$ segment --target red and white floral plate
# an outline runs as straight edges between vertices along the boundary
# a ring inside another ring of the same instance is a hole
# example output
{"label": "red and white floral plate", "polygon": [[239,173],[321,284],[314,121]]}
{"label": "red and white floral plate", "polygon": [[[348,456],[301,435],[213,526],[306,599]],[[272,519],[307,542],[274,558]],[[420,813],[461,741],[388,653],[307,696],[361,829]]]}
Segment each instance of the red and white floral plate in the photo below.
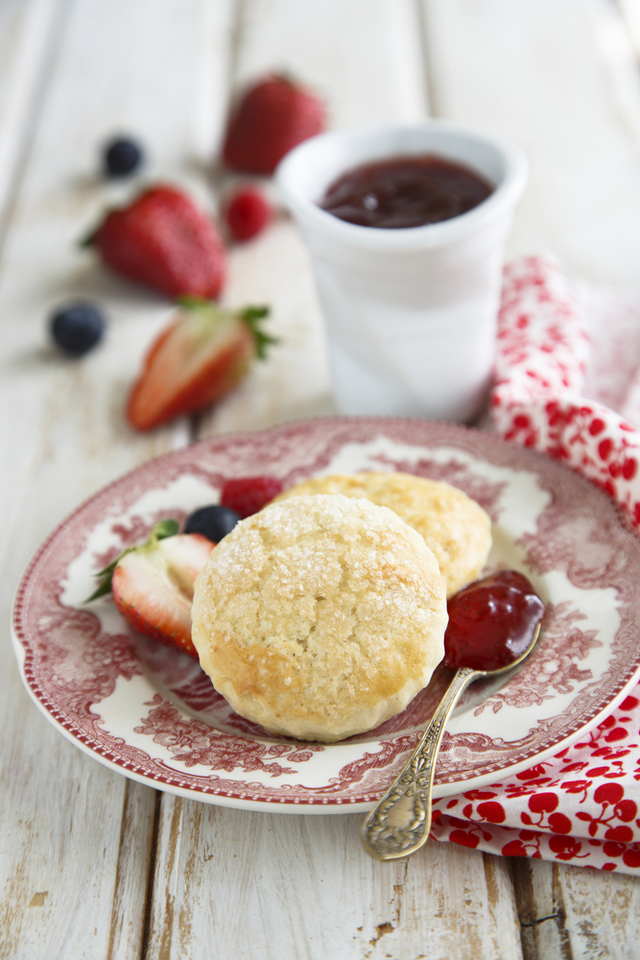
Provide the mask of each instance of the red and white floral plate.
{"label": "red and white floral plate", "polygon": [[548,457],[506,442],[491,434],[454,425],[402,419],[337,418],[293,423],[261,433],[217,437],[163,456],[129,473],[84,503],[51,534],[32,560],[17,593],[13,618],[14,643],[26,688],[49,720],[82,750],[126,776],[175,794],[225,806],[304,813],[350,812],[370,808],[402,764],[449,679],[443,667],[405,712],[374,731],[331,746],[274,738],[234,714],[193,660],[129,631],[108,599],[83,604],[93,588],[93,575],[126,546],[140,541],[160,517],[182,518],[197,507],[215,501],[225,478],[266,473],[278,476],[287,485],[309,475],[372,469],[397,470],[448,481],[464,490],[490,513],[495,528],[489,568],[518,568],[529,575],[548,607],[543,632],[534,654],[510,677],[471,685],[448,724],[436,774],[435,796],[448,796],[510,776],[562,750],[605,717],[640,679],[640,542],[612,500],[590,482]]}

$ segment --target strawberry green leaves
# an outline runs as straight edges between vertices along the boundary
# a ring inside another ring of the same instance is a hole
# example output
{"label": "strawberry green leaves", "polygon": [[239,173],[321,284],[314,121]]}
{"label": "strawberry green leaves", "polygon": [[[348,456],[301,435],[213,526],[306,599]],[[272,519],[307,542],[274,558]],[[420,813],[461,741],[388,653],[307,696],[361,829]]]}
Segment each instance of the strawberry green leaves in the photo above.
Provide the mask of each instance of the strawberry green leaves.
{"label": "strawberry green leaves", "polygon": [[[101,597],[111,593],[112,579],[114,570],[123,557],[134,550],[138,550],[140,546],[133,546],[126,549],[110,564],[94,575],[101,580],[98,586],[85,602],[89,603]],[[175,519],[163,519],[154,526],[145,545],[154,544],[161,540],[174,535],[178,533],[179,525]]]}

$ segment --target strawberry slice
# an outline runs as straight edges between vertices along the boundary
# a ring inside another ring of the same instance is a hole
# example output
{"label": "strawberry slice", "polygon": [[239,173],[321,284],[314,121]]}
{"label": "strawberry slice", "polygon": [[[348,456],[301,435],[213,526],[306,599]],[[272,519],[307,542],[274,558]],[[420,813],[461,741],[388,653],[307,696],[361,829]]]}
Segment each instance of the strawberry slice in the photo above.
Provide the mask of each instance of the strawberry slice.
{"label": "strawberry slice", "polygon": [[212,218],[202,211],[186,193],[172,186],[161,184],[146,190],[125,207],[109,211],[99,226],[82,245],[95,247],[106,264],[114,271],[132,280],[153,288],[173,298],[186,294],[215,299],[222,291],[227,269],[227,255],[220,233]]}
{"label": "strawberry slice", "polygon": [[191,610],[195,578],[206,562],[215,544],[200,534],[179,534],[177,521],[167,520],[156,524],[145,544],[127,549],[108,567],[97,575],[104,579],[89,600],[94,600],[110,591],[115,605],[127,622],[137,631],[199,659],[191,638]]}
{"label": "strawberry slice", "polygon": [[245,375],[254,359],[264,357],[267,345],[275,341],[260,329],[260,321],[269,313],[266,307],[251,307],[236,312],[219,308],[210,302],[189,297],[183,298],[177,315],[152,344],[141,373],[130,394],[126,413],[130,424],[140,430],[152,429],[179,416],[194,412],[208,405],[236,386]]}

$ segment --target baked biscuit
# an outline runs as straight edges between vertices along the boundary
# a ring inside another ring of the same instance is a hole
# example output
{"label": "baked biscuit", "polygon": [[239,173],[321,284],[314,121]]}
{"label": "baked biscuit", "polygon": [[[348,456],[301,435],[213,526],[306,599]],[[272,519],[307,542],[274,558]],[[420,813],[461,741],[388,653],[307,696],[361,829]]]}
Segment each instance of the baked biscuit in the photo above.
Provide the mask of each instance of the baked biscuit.
{"label": "baked biscuit", "polygon": [[479,576],[485,565],[492,545],[491,520],[485,511],[461,490],[447,483],[398,472],[363,472],[349,475],[335,475],[313,478],[301,482],[279,495],[276,499],[280,500],[296,495],[325,494],[340,494],[352,497],[365,497],[375,503],[392,509],[407,523],[420,533],[437,558],[447,586],[448,599]]}
{"label": "baked biscuit", "polygon": [[192,635],[203,669],[236,712],[278,735],[331,742],[371,729],[402,710],[429,681],[444,652],[444,632],[447,624],[446,591],[435,557],[418,534],[390,510],[363,499],[322,495],[275,502],[238,524],[217,546],[195,582]]}

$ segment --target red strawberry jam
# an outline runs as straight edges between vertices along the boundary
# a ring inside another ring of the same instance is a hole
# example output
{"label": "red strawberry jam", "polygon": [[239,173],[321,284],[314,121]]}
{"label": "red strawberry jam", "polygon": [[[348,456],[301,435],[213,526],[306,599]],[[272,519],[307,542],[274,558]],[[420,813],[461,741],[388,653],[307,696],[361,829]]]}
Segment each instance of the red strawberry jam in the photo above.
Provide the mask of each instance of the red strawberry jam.
{"label": "red strawberry jam", "polygon": [[452,597],[448,604],[449,621],[445,636],[445,655],[443,663],[454,670],[463,667],[486,671],[503,668],[516,661],[526,651],[545,612],[544,604],[527,578],[517,571],[504,571],[471,584]]}
{"label": "red strawberry jam", "polygon": [[479,204],[492,193],[493,186],[467,166],[431,154],[421,155],[401,156],[360,165],[346,172],[329,187],[318,206],[343,220],[358,225],[381,228],[404,228],[421,226],[446,220],[466,212]]}

